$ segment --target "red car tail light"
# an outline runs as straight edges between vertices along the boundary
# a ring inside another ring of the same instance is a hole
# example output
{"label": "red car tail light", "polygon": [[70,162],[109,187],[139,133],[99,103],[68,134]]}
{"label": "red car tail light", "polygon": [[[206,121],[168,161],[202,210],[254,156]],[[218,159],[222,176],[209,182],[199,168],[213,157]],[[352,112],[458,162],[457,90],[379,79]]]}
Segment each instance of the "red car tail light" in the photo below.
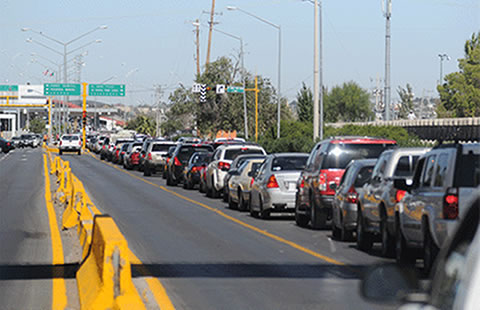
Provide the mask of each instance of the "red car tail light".
{"label": "red car tail light", "polygon": [[191,168],[191,172],[194,173],[200,171],[200,167],[194,166]]}
{"label": "red car tail light", "polygon": [[458,190],[455,188],[448,188],[446,194],[444,197],[443,206],[443,215],[444,219],[456,219],[458,216]]}
{"label": "red car tail light", "polygon": [[302,180],[299,187],[302,188],[306,187],[305,186],[305,182],[303,178]]}
{"label": "red car tail light", "polygon": [[327,189],[327,175],[324,173],[320,173],[318,179],[318,187],[320,191],[326,191]]}
{"label": "red car tail light", "polygon": [[147,156],[148,160],[152,160],[152,154],[150,153],[148,153],[148,158]]}
{"label": "red car tail light", "polygon": [[250,186],[251,188],[254,182],[254,178],[251,178]]}
{"label": "red car tail light", "polygon": [[396,201],[397,203],[401,201],[405,195],[406,193],[406,191],[404,190],[397,190],[396,192],[395,199],[396,197]]}
{"label": "red car tail light", "polygon": [[268,180],[266,187],[269,188],[279,188],[278,182],[277,181],[275,177],[275,175],[271,175],[269,179]]}
{"label": "red car tail light", "polygon": [[61,147],[62,143],[62,142],[61,139],[59,144]]}
{"label": "red car tail light", "polygon": [[181,162],[179,161],[177,157],[175,157],[174,160],[174,164],[177,166],[181,166]]}
{"label": "red car tail light", "polygon": [[358,194],[353,186],[348,190],[346,198],[348,203],[357,203],[358,195]]}
{"label": "red car tail light", "polygon": [[231,165],[229,164],[231,163],[225,162],[220,161],[218,164],[218,168],[224,171],[225,171],[229,170]]}

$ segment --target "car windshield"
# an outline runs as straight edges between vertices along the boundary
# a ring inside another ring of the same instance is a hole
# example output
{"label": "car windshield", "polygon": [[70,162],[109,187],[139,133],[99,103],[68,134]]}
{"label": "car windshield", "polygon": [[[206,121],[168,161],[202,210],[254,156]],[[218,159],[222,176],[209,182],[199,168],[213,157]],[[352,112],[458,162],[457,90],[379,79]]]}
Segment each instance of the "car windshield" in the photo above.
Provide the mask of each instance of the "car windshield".
{"label": "car windshield", "polygon": [[62,140],[67,141],[78,141],[79,139],[79,137],[75,135],[66,135],[62,137]]}
{"label": "car windshield", "polygon": [[200,146],[182,146],[178,154],[178,159],[183,162],[184,162],[188,161],[192,154],[196,152],[210,152],[212,151],[212,147],[206,145],[202,145]]}
{"label": "car windshield", "polygon": [[275,158],[272,163],[272,171],[299,171],[304,169],[305,167],[308,156],[306,155],[307,156],[303,156],[279,157]]}
{"label": "car windshield", "polygon": [[345,168],[351,160],[360,159],[375,158],[379,157],[381,153],[387,149],[396,146],[391,144],[330,144],[327,155],[322,165],[322,169],[345,169]]}
{"label": "car windshield", "polygon": [[153,144],[152,148],[152,152],[167,152],[172,145],[170,144]]}
{"label": "car windshield", "polygon": [[236,157],[240,155],[251,154],[263,154],[263,152],[261,149],[253,148],[245,148],[247,147],[242,148],[226,149],[224,159],[231,160],[235,159]]}

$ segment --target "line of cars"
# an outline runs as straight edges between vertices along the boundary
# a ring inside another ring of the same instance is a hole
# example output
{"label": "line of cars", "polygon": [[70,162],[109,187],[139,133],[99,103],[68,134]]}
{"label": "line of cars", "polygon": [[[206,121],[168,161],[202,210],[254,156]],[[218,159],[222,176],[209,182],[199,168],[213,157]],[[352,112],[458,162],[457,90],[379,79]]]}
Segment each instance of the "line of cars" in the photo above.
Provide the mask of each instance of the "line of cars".
{"label": "line of cars", "polygon": [[42,140],[42,136],[38,134],[28,133],[18,136],[14,136],[10,141],[6,139],[0,137],[0,152],[7,153],[12,150],[16,148],[22,148],[26,147],[35,148],[41,145]]}
{"label": "line of cars", "polygon": [[466,203],[478,188],[480,181],[480,144],[443,144],[433,148],[399,148],[394,140],[371,137],[344,136],[326,139],[316,144],[310,153],[288,153],[268,154],[260,145],[237,140],[206,142],[185,139],[181,142],[147,138],[140,141],[133,139],[118,139],[114,142],[107,137],[98,137],[96,143],[103,142],[97,151],[95,143],[90,145],[91,149],[99,153],[101,158],[123,165],[127,169],[137,169],[147,176],[159,173],[170,187],[182,184],[185,189],[192,189],[198,186],[199,191],[212,198],[222,197],[230,208],[250,212],[251,216],[266,219],[276,213],[289,213],[293,215],[298,226],[316,229],[331,229],[333,239],[356,242],[358,249],[368,251],[378,242],[382,256],[393,258],[402,265],[416,263],[417,258],[422,258],[425,271],[430,271],[439,252],[467,208]]}

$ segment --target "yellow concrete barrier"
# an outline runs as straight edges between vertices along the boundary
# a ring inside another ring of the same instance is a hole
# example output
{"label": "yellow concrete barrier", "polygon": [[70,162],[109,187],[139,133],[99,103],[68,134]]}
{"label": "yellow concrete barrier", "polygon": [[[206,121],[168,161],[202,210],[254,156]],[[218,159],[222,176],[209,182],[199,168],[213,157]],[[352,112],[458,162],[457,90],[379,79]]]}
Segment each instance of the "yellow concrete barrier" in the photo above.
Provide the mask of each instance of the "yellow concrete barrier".
{"label": "yellow concrete barrier", "polygon": [[91,244],[87,256],[82,263],[76,275],[81,308],[84,309],[145,309],[141,299],[133,284],[131,276],[131,268],[128,256],[128,247],[127,242],[110,216],[106,215],[96,215],[94,219],[93,231]]}

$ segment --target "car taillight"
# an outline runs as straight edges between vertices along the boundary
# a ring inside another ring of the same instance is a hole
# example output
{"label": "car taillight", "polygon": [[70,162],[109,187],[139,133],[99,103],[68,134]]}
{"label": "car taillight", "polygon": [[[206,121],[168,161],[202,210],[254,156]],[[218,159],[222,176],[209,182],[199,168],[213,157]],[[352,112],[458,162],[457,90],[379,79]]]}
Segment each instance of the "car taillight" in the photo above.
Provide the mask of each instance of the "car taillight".
{"label": "car taillight", "polygon": [[125,153],[125,151],[122,151],[121,154],[124,155]]}
{"label": "car taillight", "polygon": [[318,179],[318,186],[320,191],[326,191],[327,189],[327,177],[325,173],[320,173]]}
{"label": "car taillight", "polygon": [[148,153],[148,158],[147,156],[148,160],[152,160],[152,154],[150,153]]}
{"label": "car taillight", "polygon": [[61,146],[62,145],[62,141],[60,141],[59,145]]}
{"label": "car taillight", "polygon": [[194,172],[198,172],[200,169],[200,167],[195,166],[191,168],[191,169],[192,174]]}
{"label": "car taillight", "polygon": [[251,188],[254,182],[254,178],[251,178],[250,186]]}
{"label": "car taillight", "polygon": [[10,142],[7,142],[7,146],[10,146],[11,145]]}
{"label": "car taillight", "polygon": [[396,197],[395,195],[396,201],[397,203],[401,201],[402,200],[406,193],[406,191],[404,190],[399,190],[399,188],[396,192]]}
{"label": "car taillight", "polygon": [[458,216],[458,190],[455,188],[448,188],[446,194],[444,197],[443,206],[443,215],[444,219],[456,219]]}
{"label": "car taillight", "polygon": [[103,145],[102,148],[105,149],[105,145]]}
{"label": "car taillight", "polygon": [[302,180],[299,187],[302,188],[306,187],[305,186],[305,182],[303,178]]}
{"label": "car taillight", "polygon": [[231,163],[225,162],[220,161],[218,164],[218,168],[224,171],[225,171],[229,170],[231,165],[229,164]]}
{"label": "car taillight", "polygon": [[275,175],[271,175],[269,179],[268,180],[266,187],[269,188],[279,188],[278,182],[277,181],[275,177]]}
{"label": "car taillight", "polygon": [[174,164],[177,166],[181,166],[181,164],[177,157],[175,157],[174,160]]}
{"label": "car taillight", "polygon": [[348,190],[346,197],[348,203],[357,203],[358,194],[353,186]]}
{"label": "car taillight", "polygon": [[82,144],[82,140],[80,140],[79,143],[80,147]]}

